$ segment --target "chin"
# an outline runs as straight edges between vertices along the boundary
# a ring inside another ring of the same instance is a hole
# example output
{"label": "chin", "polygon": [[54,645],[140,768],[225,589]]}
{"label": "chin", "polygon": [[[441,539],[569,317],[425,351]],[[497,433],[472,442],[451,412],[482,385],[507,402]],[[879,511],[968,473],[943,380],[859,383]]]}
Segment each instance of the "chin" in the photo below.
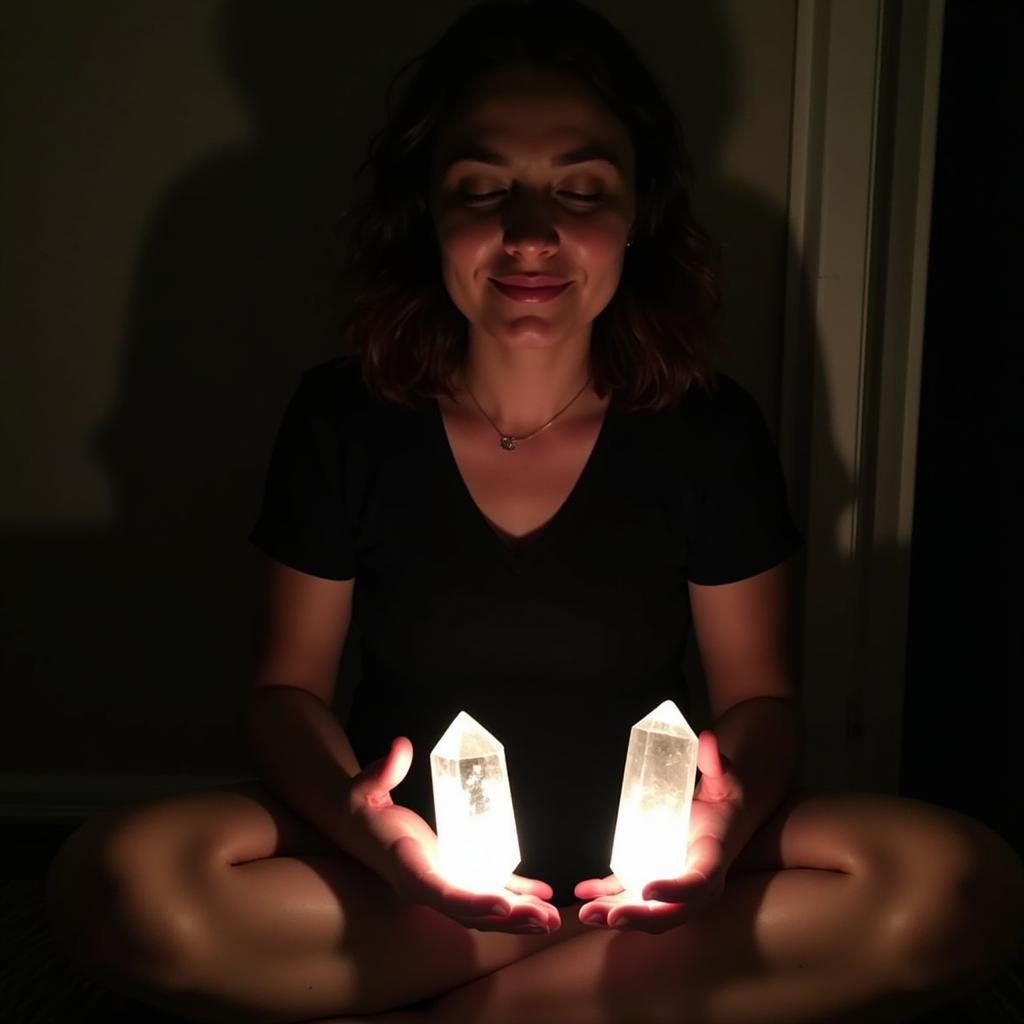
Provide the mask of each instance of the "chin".
{"label": "chin", "polygon": [[536,316],[525,315],[510,321],[504,321],[492,327],[484,327],[485,332],[512,347],[519,348],[543,348],[558,344],[561,340],[574,332],[566,327],[561,327]]}
{"label": "chin", "polygon": [[501,345],[510,350],[538,350],[556,347],[561,339],[555,337],[543,338],[532,336],[513,338],[499,335],[498,340]]}

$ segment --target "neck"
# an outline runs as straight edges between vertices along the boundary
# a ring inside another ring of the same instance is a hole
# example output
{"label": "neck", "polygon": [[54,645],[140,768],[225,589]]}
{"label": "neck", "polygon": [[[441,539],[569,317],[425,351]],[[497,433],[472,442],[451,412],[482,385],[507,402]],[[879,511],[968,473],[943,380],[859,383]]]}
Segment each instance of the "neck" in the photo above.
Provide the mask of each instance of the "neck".
{"label": "neck", "polygon": [[476,402],[503,432],[517,436],[526,435],[540,428],[561,412],[559,417],[551,427],[585,413],[589,409],[588,397],[592,397],[592,389],[589,385],[580,393],[589,377],[589,350],[583,353],[552,352],[533,349],[510,352],[482,352],[472,347],[454,383],[459,402],[479,413]]}

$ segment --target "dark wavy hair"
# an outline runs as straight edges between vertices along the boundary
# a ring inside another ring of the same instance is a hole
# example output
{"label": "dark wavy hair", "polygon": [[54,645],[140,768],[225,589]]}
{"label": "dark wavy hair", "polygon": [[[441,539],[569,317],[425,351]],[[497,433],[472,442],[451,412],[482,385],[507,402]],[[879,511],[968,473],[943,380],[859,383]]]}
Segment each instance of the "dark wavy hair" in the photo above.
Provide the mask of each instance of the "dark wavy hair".
{"label": "dark wavy hair", "polygon": [[[409,406],[438,392],[451,396],[450,376],[463,363],[468,347],[468,321],[450,298],[442,277],[438,245],[429,209],[430,160],[436,138],[449,113],[479,74],[501,66],[522,65],[570,73],[583,80],[628,128],[635,149],[637,217],[616,293],[592,324],[590,366],[595,391],[624,411],[655,411],[675,405],[695,380],[708,391],[717,387],[712,319],[721,304],[721,250],[690,214],[692,167],[677,117],[661,86],[617,29],[580,0],[483,0],[457,19],[434,44],[401,67],[387,88],[387,123],[372,139],[358,174],[371,167],[370,193],[350,210],[352,229],[343,272],[353,286],[353,304],[341,327],[345,347],[361,356],[361,373],[368,390],[379,398]],[[415,69],[393,111],[391,92],[409,69]]]}

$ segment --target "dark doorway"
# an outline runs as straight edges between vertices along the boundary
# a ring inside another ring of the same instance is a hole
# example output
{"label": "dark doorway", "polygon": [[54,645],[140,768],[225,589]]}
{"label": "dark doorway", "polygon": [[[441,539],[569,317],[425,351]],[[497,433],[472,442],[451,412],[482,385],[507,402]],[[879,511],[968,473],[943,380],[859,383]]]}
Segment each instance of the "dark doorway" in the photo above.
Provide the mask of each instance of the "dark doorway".
{"label": "dark doorway", "polygon": [[900,793],[947,806],[983,821],[1024,852],[1024,740],[1020,733],[1024,680],[1020,589],[1024,437],[1021,409],[1024,402],[1019,316],[1010,316],[1011,297],[1019,302],[1021,218],[1019,86],[1015,88],[1024,8],[1020,4],[947,0],[945,14],[911,565],[904,739]]}

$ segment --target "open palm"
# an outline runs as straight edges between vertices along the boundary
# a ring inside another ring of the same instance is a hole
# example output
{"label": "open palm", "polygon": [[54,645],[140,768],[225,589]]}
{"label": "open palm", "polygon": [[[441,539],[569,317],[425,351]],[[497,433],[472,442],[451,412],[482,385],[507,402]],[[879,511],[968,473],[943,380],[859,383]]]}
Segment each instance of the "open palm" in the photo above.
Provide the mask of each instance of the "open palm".
{"label": "open palm", "polygon": [[354,779],[350,795],[353,815],[360,823],[363,840],[386,852],[379,869],[396,893],[412,902],[427,905],[473,929],[518,932],[556,929],[561,925],[557,909],[546,901],[554,894],[548,883],[515,874],[510,875],[503,889],[490,893],[474,892],[449,883],[438,870],[437,837],[430,825],[412,809],[394,803],[389,792],[403,780],[411,765],[413,754],[412,743],[405,737],[397,737],[385,757],[369,765]]}
{"label": "open palm", "polygon": [[615,875],[580,882],[575,889],[576,898],[588,901],[579,909],[579,918],[584,924],[634,929],[657,933],[680,925],[717,900],[723,891],[728,867],[723,856],[724,841],[742,799],[742,788],[730,762],[721,754],[714,732],[706,730],[699,735],[698,766],[702,774],[694,793],[689,824],[689,840],[686,871],[678,878],[653,880],[646,885],[639,900],[636,893],[626,892]]}

